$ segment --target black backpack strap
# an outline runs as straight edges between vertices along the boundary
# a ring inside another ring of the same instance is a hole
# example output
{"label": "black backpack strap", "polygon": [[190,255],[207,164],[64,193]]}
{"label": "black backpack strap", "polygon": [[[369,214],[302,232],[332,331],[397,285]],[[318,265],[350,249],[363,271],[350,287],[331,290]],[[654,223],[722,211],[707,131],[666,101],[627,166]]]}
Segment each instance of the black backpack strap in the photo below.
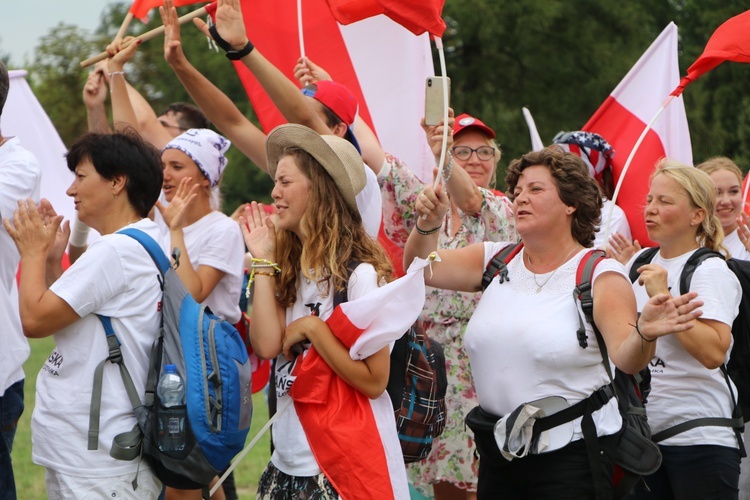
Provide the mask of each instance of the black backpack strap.
{"label": "black backpack strap", "polygon": [[688,259],[682,270],[680,277],[680,295],[688,293],[692,277],[696,268],[702,264],[707,258],[717,257],[725,260],[724,256],[720,253],[703,247],[696,250]]}
{"label": "black backpack strap", "polygon": [[[343,290],[334,290],[333,301],[333,305],[334,309],[339,305],[348,301],[348,286],[344,286]],[[348,263],[346,267],[347,271],[347,285],[353,271],[362,263],[355,260],[353,260]]]}
{"label": "black backpack strap", "polygon": [[631,283],[635,283],[639,276],[638,269],[642,266],[646,264],[651,262],[659,250],[659,247],[651,247],[646,249],[636,258],[631,267],[629,271],[629,276]]}
{"label": "black backpack strap", "polygon": [[488,264],[482,278],[482,290],[485,290],[497,275],[500,283],[509,281],[507,265],[513,257],[518,254],[523,246],[523,241],[515,244],[510,244],[504,247],[498,252],[493,257]]}
{"label": "black backpack strap", "polygon": [[[593,310],[592,283],[593,272],[596,267],[603,259],[607,258],[605,252],[601,250],[590,250],[585,255],[579,264],[576,276],[576,286],[573,291],[574,301],[580,301],[582,310],[586,319],[592,326],[594,325]],[[579,316],[579,328],[577,332],[577,338],[581,348],[586,348],[588,345],[584,320]]]}

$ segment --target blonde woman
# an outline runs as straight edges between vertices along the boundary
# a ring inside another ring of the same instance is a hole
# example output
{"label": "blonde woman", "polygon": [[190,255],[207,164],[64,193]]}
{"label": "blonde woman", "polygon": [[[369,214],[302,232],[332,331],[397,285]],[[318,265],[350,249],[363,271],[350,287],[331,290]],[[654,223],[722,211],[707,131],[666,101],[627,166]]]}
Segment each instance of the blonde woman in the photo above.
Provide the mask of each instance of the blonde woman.
{"label": "blonde woman", "polygon": [[[646,339],[656,348],[650,364],[652,389],[647,404],[649,422],[655,436],[679,424],[702,418],[731,418],[734,406],[728,383],[721,369],[731,345],[731,326],[737,314],[742,291],[739,283],[722,258],[708,258],[695,269],[689,287],[704,303],[701,316],[690,330],[660,339],[654,337]],[[691,255],[701,247],[724,252],[722,224],[715,212],[715,187],[710,177],[699,169],[666,160],[657,169],[651,179],[644,215],[649,238],[661,246],[651,262],[638,267],[639,279],[632,284],[639,310],[654,296],[679,294],[681,273]],[[645,479],[650,492],[639,492],[637,498],[669,499],[737,498],[740,467],[739,436],[730,426],[699,426],[658,441],[664,458],[660,470]],[[630,269],[640,253],[627,264]]]}

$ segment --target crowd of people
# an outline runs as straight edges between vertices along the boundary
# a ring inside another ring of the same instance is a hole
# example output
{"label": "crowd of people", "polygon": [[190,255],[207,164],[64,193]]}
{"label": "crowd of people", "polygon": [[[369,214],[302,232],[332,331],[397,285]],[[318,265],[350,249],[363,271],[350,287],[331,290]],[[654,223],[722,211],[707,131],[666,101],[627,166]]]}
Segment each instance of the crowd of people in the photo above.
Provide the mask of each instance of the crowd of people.
{"label": "crowd of people", "polygon": [[[505,175],[506,195],[494,189],[501,152],[493,128],[466,112],[434,126],[421,124],[437,163],[447,147],[446,164],[432,173],[438,179],[421,179],[394,154],[386,152],[358,113],[356,97],[318,65],[303,57],[293,70],[300,87],[269,62],[248,40],[238,0],[219,0],[214,28],[195,23],[252,72],[289,123],[265,134],[187,60],[180,41],[180,27],[172,0],[164,1],[164,57],[197,106],[177,102],[159,115],[126,80],[125,66],[139,46],[114,40],[106,61],[91,72],[83,91],[89,129],[69,149],[66,162],[75,179],[65,192],[75,201],[76,219],[66,222],[40,194],[41,167],[17,137],[0,136],[0,307],[7,321],[0,339],[0,500],[17,498],[10,453],[18,420],[24,409],[22,365],[29,353],[28,339],[53,336],[56,345],[37,377],[32,419],[32,461],[44,467],[48,498],[201,498],[206,492],[165,488],[148,464],[111,457],[113,438],[137,425],[133,409],[116,367],[105,365],[98,434],[91,435],[92,383],[109,349],[101,316],[110,316],[135,387],[145,387],[151,346],[159,331],[161,290],[153,262],[141,245],[118,231],[139,228],[159,242],[167,255],[179,255],[177,274],[193,297],[232,324],[250,312],[250,345],[259,358],[274,360],[273,392],[280,406],[294,401],[299,363],[313,352],[342,381],[368,401],[378,426],[390,483],[371,488],[398,500],[418,495],[443,500],[485,498],[614,499],[618,477],[615,466],[625,418],[613,388],[612,371],[651,375],[646,411],[661,454],[661,466],[627,493],[631,499],[732,499],[750,493],[742,431],[725,424],[679,425],[699,419],[724,420],[736,417],[736,388],[724,369],[733,345],[732,329],[744,291],[723,258],[709,258],[694,270],[686,288],[681,277],[692,256],[704,248],[739,260],[750,260],[750,234],[742,194],[743,172],[731,159],[717,156],[693,167],[665,159],[655,167],[644,204],[644,223],[655,250],[633,241],[627,219],[613,201],[612,146],[599,134],[577,131],[558,134],[549,146],[512,160]],[[390,347],[358,359],[326,321],[333,313],[337,293],[355,301],[398,277],[415,258],[430,259],[421,319],[426,335],[443,345],[447,383],[445,427],[425,459],[405,466],[388,393]],[[336,499],[341,478],[329,473],[324,460],[344,459],[345,448],[324,458],[317,454],[307,413],[293,404],[273,424],[271,460],[258,480],[257,499]],[[229,147],[234,146],[274,179],[271,208],[250,200],[231,217],[223,214],[219,189]],[[596,251],[607,254],[590,272],[591,319],[580,302],[581,270]],[[243,277],[251,267],[252,309],[240,310]],[[8,72],[0,62],[0,116],[8,94]],[[230,481],[211,498],[237,498]],[[509,244],[515,248],[494,273],[489,271]],[[538,422],[554,414],[565,415],[543,429]],[[105,102],[111,98],[113,124],[108,123]],[[88,245],[89,227],[100,235]],[[370,498],[367,484],[357,497]],[[62,268],[66,250],[72,265]]]}

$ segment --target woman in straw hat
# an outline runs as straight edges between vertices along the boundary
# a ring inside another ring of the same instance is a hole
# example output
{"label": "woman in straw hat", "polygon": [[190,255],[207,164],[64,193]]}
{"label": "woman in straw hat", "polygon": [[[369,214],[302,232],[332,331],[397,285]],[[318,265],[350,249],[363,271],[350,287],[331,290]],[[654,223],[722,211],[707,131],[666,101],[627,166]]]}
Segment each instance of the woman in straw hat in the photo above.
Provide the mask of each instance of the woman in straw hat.
{"label": "woman in straw hat", "polygon": [[[302,360],[313,354],[320,357],[330,369],[372,407],[383,450],[383,463],[389,478],[364,485],[368,492],[383,492],[385,497],[408,498],[407,483],[390,400],[385,390],[389,374],[390,359],[387,347],[362,360],[352,360],[347,348],[324,322],[333,313],[335,293],[346,292],[349,301],[357,299],[376,289],[390,278],[392,268],[385,253],[365,232],[354,198],[366,182],[362,158],[350,143],[336,136],[322,136],[302,125],[282,125],[269,134],[266,146],[269,170],[276,184],[272,192],[276,210],[273,218],[267,217],[259,205],[253,202],[240,222],[248,249],[253,256],[254,284],[251,339],[254,351],[262,358],[276,358],[276,389],[280,409],[289,400]],[[324,463],[314,435],[309,430],[304,410],[295,396],[295,404],[279,414],[274,426],[273,440],[275,450],[258,486],[258,498],[335,498],[346,493],[339,486],[345,480],[331,471],[330,462]],[[328,455],[334,462],[347,460],[347,450],[340,449]],[[338,429],[330,428],[324,434],[335,433]]]}

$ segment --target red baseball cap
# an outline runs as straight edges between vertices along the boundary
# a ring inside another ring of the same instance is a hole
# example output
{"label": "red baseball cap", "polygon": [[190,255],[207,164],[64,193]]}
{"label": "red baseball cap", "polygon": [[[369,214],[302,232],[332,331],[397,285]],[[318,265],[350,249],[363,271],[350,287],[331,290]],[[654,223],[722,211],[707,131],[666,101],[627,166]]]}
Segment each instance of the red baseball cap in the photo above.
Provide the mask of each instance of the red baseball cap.
{"label": "red baseball cap", "polygon": [[480,120],[465,113],[464,113],[455,118],[453,133],[454,137],[466,129],[471,128],[476,128],[491,139],[495,139],[496,135],[494,131]]}
{"label": "red baseball cap", "polygon": [[319,80],[315,84],[309,85],[302,89],[303,94],[312,97],[327,107],[343,121],[348,126],[352,126],[355,120],[358,110],[358,103],[355,97],[346,86],[334,81],[326,80]]}

